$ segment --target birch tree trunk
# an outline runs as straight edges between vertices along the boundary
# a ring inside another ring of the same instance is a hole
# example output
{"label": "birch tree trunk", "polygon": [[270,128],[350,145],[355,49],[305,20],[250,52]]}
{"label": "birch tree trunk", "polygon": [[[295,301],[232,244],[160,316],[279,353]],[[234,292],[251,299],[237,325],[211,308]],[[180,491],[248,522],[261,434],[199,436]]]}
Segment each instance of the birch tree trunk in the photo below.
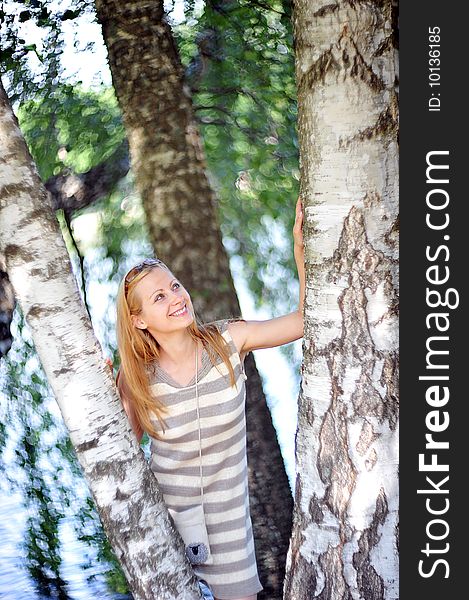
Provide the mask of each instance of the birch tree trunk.
{"label": "birch tree trunk", "polygon": [[[191,292],[197,312],[207,321],[241,314],[230,270],[228,257],[222,243],[215,196],[207,177],[205,156],[194,116],[189,90],[184,81],[184,74],[170,28],[165,19],[162,0],[143,0],[139,2],[121,2],[117,0],[96,0],[98,18],[102,26],[114,86],[123,115],[136,185],[143,202],[152,243],[159,257],[166,262]],[[247,444],[249,475],[250,504],[259,574],[264,589],[258,599],[281,599],[286,557],[291,529],[293,503],[282,457],[253,356],[249,354],[245,361],[247,375]]]}
{"label": "birch tree trunk", "polygon": [[191,566],[184,556],[182,541],[172,525],[156,480],[140,450],[119,400],[111,373],[105,366],[103,355],[81,300],[66,248],[47,193],[39,177],[0,81],[0,252],[20,306],[31,329],[38,355],[55,395],[111,545],[122,566],[135,599],[193,600],[201,597]]}
{"label": "birch tree trunk", "polygon": [[296,75],[298,88],[302,191],[305,205],[305,245],[307,282],[303,374],[296,445],[297,473],[293,532],[288,555],[284,597],[293,600],[398,599],[398,255],[398,164],[395,36],[397,28],[395,7],[392,2],[324,3],[313,0],[295,0],[293,17],[296,46]]}

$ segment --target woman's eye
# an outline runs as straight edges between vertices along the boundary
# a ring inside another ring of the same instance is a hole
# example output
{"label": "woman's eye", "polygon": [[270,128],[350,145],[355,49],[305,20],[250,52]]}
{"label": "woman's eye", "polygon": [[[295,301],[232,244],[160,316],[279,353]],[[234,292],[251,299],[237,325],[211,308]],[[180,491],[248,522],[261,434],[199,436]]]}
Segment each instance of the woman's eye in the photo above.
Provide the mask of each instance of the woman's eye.
{"label": "woman's eye", "polygon": [[[155,302],[164,297],[164,294],[157,294],[159,295],[155,296],[154,301]],[[181,286],[182,285],[176,282],[172,284],[173,290],[176,286],[176,288],[180,288]]]}

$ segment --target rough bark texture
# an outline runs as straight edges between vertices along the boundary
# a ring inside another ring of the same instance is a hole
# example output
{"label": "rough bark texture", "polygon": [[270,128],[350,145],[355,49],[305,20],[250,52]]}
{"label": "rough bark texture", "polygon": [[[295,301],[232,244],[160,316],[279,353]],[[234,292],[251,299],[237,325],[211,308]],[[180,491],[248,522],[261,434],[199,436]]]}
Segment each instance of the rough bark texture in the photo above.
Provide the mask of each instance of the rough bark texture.
{"label": "rough bark texture", "polygon": [[396,9],[391,1],[322,3],[315,0],[297,0],[294,4],[294,24],[299,113],[302,191],[305,207],[306,294],[303,377],[296,442],[297,473],[293,533],[288,556],[284,595],[289,600],[398,599],[397,523],[398,519],[398,380],[398,237],[398,169],[396,73]]}
{"label": "rough bark texture", "polygon": [[48,195],[40,180],[0,81],[0,143],[2,150],[0,162],[0,252],[20,306],[31,329],[37,351],[60,408],[110,542],[122,565],[134,597],[138,599],[192,600],[201,597],[193,571],[184,556],[182,541],[172,525],[155,478],[138,446],[116,392],[114,382],[81,301],[65,245]]}
{"label": "rough bark texture", "polygon": [[[197,312],[206,321],[241,314],[229,267],[228,256],[222,244],[215,197],[207,178],[204,153],[193,114],[191,99],[169,25],[165,22],[162,1],[120,2],[116,0],[97,0],[96,5],[106,44],[113,82],[123,115],[137,188],[142,198],[153,244],[159,257],[167,263],[191,292]],[[281,598],[286,556],[290,534],[293,503],[281,454],[254,360],[251,354],[246,358],[246,367],[249,378],[247,384],[247,438],[251,511],[260,579],[265,589],[258,597],[273,600]]]}

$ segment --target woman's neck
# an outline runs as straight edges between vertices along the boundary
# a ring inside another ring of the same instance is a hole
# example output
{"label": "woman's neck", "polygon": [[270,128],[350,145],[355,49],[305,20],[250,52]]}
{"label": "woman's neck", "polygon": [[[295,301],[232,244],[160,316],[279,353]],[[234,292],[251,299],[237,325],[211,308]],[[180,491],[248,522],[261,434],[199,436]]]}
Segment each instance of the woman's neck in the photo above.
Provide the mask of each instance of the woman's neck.
{"label": "woman's neck", "polygon": [[176,332],[167,335],[158,335],[158,342],[160,355],[158,361],[162,366],[166,365],[170,368],[175,368],[191,364],[195,359],[195,353],[196,343],[187,330]]}

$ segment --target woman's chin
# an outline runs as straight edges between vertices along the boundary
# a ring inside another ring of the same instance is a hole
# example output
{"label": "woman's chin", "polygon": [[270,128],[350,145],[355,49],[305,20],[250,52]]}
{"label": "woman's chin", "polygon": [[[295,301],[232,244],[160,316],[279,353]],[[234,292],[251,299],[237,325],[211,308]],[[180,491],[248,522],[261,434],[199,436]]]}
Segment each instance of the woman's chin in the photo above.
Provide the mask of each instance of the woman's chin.
{"label": "woman's chin", "polygon": [[194,317],[192,312],[188,309],[187,308],[187,312],[179,316],[174,317],[170,315],[169,319],[173,325],[184,327],[188,327],[194,321]]}

